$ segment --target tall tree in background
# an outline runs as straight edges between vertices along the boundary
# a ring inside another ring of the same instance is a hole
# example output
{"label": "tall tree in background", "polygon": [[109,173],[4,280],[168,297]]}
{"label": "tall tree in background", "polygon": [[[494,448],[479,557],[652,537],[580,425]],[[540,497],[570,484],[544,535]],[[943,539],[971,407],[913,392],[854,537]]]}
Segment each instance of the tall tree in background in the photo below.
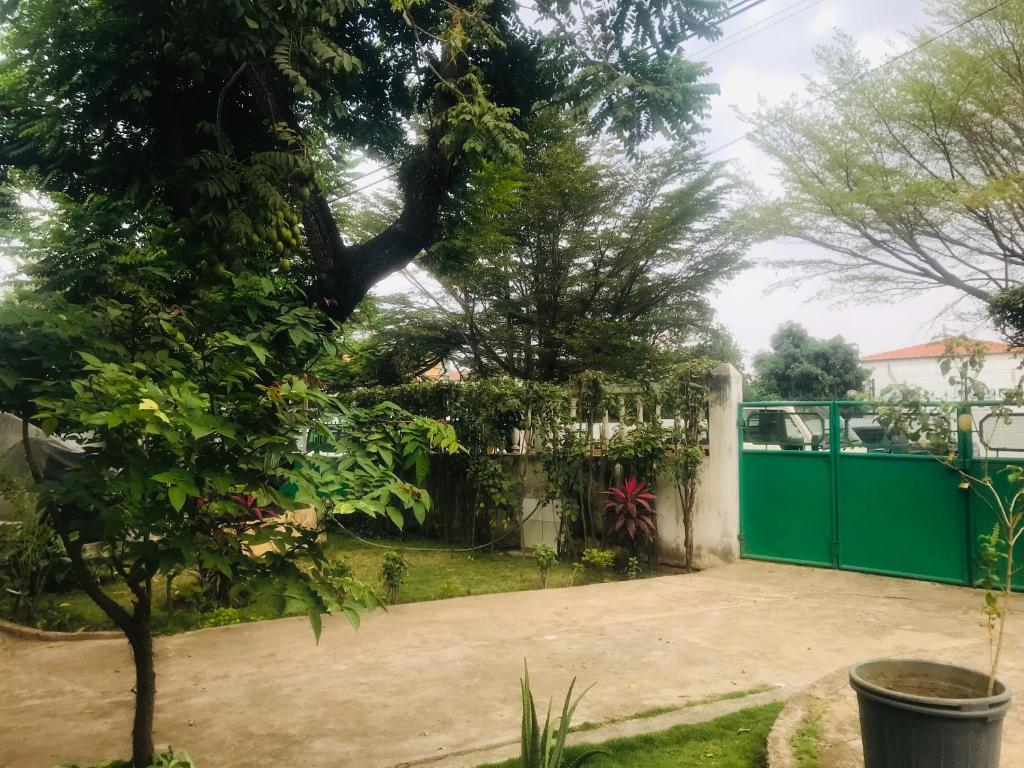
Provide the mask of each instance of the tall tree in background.
{"label": "tall tree in background", "polygon": [[856,345],[848,343],[838,336],[827,340],[813,337],[799,324],[791,322],[781,325],[771,338],[771,351],[762,352],[754,357],[754,387],[758,397],[769,399],[796,400],[828,400],[845,398],[850,391],[862,390],[869,372],[859,364],[860,355]]}
{"label": "tall tree in background", "polygon": [[[876,300],[946,285],[986,304],[1001,291],[1019,283],[1024,275],[1024,112],[1024,3],[983,0],[955,0],[931,4],[933,24],[909,37],[907,44],[922,48],[876,71],[847,36],[817,54],[825,79],[810,85],[808,94],[755,115],[754,141],[781,167],[782,195],[763,204],[758,220],[760,236],[793,238],[820,247],[816,255],[782,258],[779,265],[798,270],[802,278],[819,276],[830,279],[846,297],[855,292]],[[939,34],[961,24],[947,36]]]}
{"label": "tall tree in background", "polygon": [[[443,206],[482,158],[518,159],[523,121],[536,111],[570,112],[592,130],[611,132],[632,148],[658,133],[683,141],[692,133],[714,89],[701,81],[708,69],[685,58],[682,44],[691,37],[716,38],[725,3],[714,0],[624,0],[597,7],[544,0],[529,5],[533,24],[524,23],[518,3],[508,0],[402,0],[368,3],[345,0],[152,0],[148,2],[23,0],[0,5],[0,175],[76,203],[129,202],[136,216],[177,227],[167,246],[185,268],[230,269],[239,250],[264,246],[277,250],[296,271],[311,300],[339,320],[347,318],[372,285],[434,243]],[[367,153],[396,168],[403,204],[393,220],[375,236],[356,244],[344,241],[330,203],[338,195],[337,158],[346,151]],[[130,227],[95,233],[96,237],[124,237]]]}
{"label": "tall tree in background", "polygon": [[444,355],[463,362],[477,374],[502,373],[526,380],[560,381],[588,368],[634,378],[681,350],[717,339],[707,298],[710,291],[738,268],[740,250],[720,207],[728,188],[716,167],[709,167],[689,151],[668,151],[630,158],[602,152],[576,136],[550,129],[547,137],[531,144],[524,165],[490,164],[475,176],[443,222],[443,237],[421,263],[444,287],[438,305],[417,315],[424,343],[433,333],[438,346],[449,345]]}

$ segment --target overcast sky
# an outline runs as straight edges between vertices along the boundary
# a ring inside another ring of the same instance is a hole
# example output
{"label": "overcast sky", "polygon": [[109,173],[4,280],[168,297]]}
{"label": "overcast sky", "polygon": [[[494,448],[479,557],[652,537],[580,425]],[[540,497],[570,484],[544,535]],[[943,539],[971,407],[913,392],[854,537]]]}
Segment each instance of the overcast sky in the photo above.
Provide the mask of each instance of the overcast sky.
{"label": "overcast sky", "polygon": [[[762,96],[770,105],[804,89],[804,75],[816,73],[813,48],[830,41],[837,27],[851,34],[871,61],[878,63],[909,47],[901,35],[927,23],[924,0],[769,0],[725,25],[725,38],[715,46],[733,45],[709,56],[708,63],[715,67],[711,79],[720,85],[721,95],[714,100],[706,143],[710,150],[746,133],[746,126],[736,115],[736,109],[751,113]],[[823,286],[811,280],[768,293],[764,290],[781,279],[765,262],[795,248],[808,248],[791,242],[774,242],[753,247],[748,255],[752,266],[726,286],[713,301],[722,322],[730,329],[747,355],[768,347],[770,335],[779,324],[790,319],[804,324],[813,335],[828,337],[839,335],[858,344],[864,355],[930,340],[944,331],[962,331],[993,338],[993,331],[968,318],[954,319],[942,311],[960,294],[940,289],[922,297],[874,305],[840,306],[834,301],[815,297]],[[772,163],[748,142],[743,141],[713,156],[738,165],[746,177],[770,189],[773,184]],[[764,30],[744,41],[742,36]],[[739,31],[758,23],[748,33]]]}

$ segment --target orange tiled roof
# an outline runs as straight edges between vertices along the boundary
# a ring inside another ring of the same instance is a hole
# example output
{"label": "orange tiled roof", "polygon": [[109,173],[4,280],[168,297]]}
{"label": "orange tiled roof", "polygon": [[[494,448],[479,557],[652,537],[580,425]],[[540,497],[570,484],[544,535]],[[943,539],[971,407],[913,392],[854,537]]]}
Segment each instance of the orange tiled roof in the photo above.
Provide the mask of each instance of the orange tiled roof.
{"label": "orange tiled roof", "polygon": [[[946,342],[941,340],[882,352],[861,357],[861,362],[867,362],[906,359],[915,359],[938,358],[945,352]],[[1011,350],[1008,345],[1003,343],[990,341],[981,341],[987,354],[1002,354],[1007,353]]]}
{"label": "orange tiled roof", "polygon": [[461,372],[453,366],[450,368],[444,363],[439,363],[423,373],[420,378],[430,380],[434,380],[461,381],[462,377]]}

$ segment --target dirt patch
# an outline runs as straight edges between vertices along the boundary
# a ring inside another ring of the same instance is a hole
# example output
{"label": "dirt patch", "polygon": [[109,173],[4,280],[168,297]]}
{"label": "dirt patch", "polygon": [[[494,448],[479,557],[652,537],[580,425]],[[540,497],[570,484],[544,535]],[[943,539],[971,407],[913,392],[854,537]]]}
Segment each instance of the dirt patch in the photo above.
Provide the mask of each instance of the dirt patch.
{"label": "dirt patch", "polygon": [[922,697],[950,699],[975,699],[987,697],[987,692],[984,688],[958,683],[954,681],[943,681],[916,675],[912,673],[888,673],[873,675],[869,682],[888,691]]}

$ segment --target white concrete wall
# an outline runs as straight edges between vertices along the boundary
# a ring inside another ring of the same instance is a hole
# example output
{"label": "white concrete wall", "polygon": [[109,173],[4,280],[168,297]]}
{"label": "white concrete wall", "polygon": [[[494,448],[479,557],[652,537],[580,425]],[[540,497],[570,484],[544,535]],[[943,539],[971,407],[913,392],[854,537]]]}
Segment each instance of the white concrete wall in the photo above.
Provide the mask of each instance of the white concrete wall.
{"label": "white concrete wall", "polygon": [[539,543],[546,543],[555,547],[560,523],[557,503],[544,505],[539,505],[538,498],[523,498],[523,512],[524,520],[521,531],[521,547],[531,549]]}
{"label": "white concrete wall", "polygon": [[[862,362],[863,366],[871,370],[871,378],[874,383],[874,394],[879,395],[888,386],[895,384],[910,384],[924,389],[938,399],[959,398],[959,393],[948,383],[948,376],[942,376],[937,358],[910,359]],[[1021,360],[1008,354],[991,354],[986,357],[985,365],[980,378],[992,391],[994,396],[1003,389],[1016,387],[1024,372],[1020,368]]]}
{"label": "white concrete wall", "polygon": [[[742,399],[742,375],[732,366],[724,363],[712,373],[708,431],[709,444],[699,484],[694,514],[694,566],[704,569],[734,561],[739,558],[739,450],[737,424],[738,406]],[[671,564],[682,564],[685,540],[682,512],[677,492],[669,482],[659,482],[656,487],[660,554],[662,561]]]}
{"label": "white concrete wall", "polygon": [[[694,515],[694,559],[696,568],[705,569],[731,562],[739,557],[739,448],[736,422],[738,405],[742,398],[742,376],[733,366],[725,364],[713,371],[708,425],[709,445],[701,475]],[[660,559],[667,564],[682,564],[685,540],[682,512],[677,492],[670,482],[661,481],[655,487]],[[523,501],[523,516],[534,514],[523,524],[521,542],[526,549],[542,542],[555,545],[559,524],[557,509],[551,505],[537,509],[537,496],[527,493]]]}

